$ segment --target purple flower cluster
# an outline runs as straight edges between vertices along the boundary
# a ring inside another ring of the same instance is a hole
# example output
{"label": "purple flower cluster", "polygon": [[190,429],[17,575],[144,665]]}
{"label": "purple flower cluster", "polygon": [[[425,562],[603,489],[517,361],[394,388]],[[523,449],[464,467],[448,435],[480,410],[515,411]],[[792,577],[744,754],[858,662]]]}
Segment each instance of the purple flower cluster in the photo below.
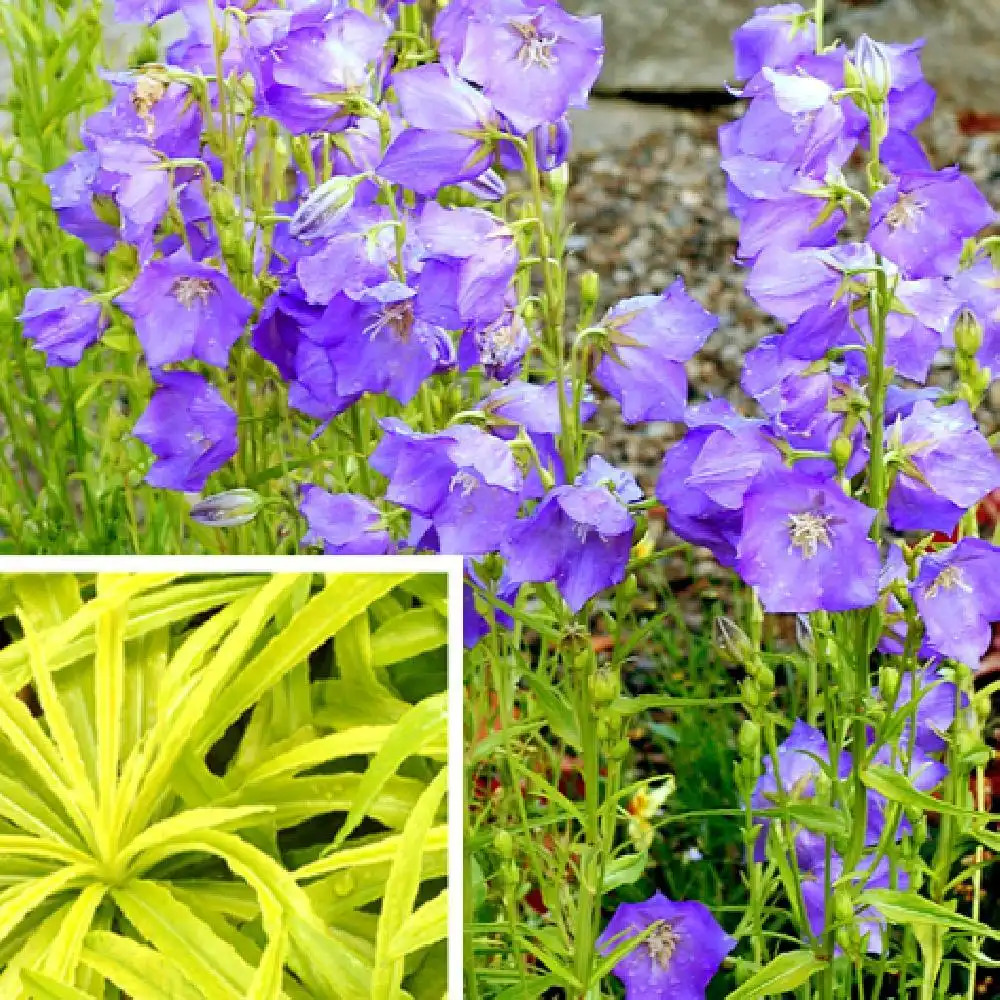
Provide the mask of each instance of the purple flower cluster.
{"label": "purple flower cluster", "polygon": [[[976,186],[956,168],[933,169],[912,133],[931,111],[934,94],[920,72],[919,46],[886,45],[863,36],[852,50],[836,43],[816,52],[815,24],[797,3],[761,9],[734,35],[736,67],[747,103],[743,118],[721,127],[720,140],[731,208],[741,225],[740,256],[747,268],[747,293],[785,327],[782,333],[762,341],[747,357],[741,386],[763,413],[762,419],[745,418],[718,401],[686,410],[686,436],[667,454],[657,492],[678,535],[711,551],[757,589],[766,610],[776,612],[844,611],[882,605],[898,616],[904,600],[916,606],[922,623],[922,654],[976,663],[986,648],[989,623],[1000,618],[1000,605],[993,599],[1000,549],[971,537],[950,548],[905,547],[906,559],[890,574],[883,528],[906,534],[952,533],[976,504],[1000,485],[1000,461],[978,427],[966,397],[923,388],[936,353],[951,349],[983,366],[996,361],[996,313],[1000,275],[975,238],[998,218]],[[848,211],[869,210],[870,222],[866,240],[851,243],[842,236]],[[865,163],[874,193],[869,200],[846,180],[858,159]],[[872,392],[885,393],[886,372],[903,377],[875,408]],[[1000,372],[979,368],[970,398]],[[675,396],[669,381],[660,399]],[[880,451],[879,475],[872,451]]]}

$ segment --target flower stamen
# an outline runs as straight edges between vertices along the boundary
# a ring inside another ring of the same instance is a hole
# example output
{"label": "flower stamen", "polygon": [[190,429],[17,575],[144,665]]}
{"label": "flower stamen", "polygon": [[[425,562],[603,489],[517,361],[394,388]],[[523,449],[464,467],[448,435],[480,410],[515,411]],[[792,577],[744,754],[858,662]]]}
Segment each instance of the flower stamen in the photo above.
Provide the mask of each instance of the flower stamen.
{"label": "flower stamen", "polygon": [[198,301],[203,305],[207,305],[212,296],[217,291],[214,283],[209,279],[197,277],[185,276],[176,279],[171,286],[171,293],[180,304],[189,309]]}
{"label": "flower stamen", "polygon": [[558,62],[558,58],[552,50],[558,40],[558,36],[553,34],[541,35],[536,21],[521,22],[511,20],[510,25],[522,39],[522,45],[518,53],[518,60],[522,67],[527,68],[537,65],[547,70],[552,68]]}
{"label": "flower stamen", "polygon": [[819,514],[812,511],[800,513],[790,513],[787,520],[790,536],[790,548],[798,548],[803,558],[810,559],[815,557],[821,544],[831,549],[830,526],[833,519],[830,514]]}
{"label": "flower stamen", "polygon": [[645,946],[651,958],[661,969],[666,970],[679,942],[680,938],[670,923],[664,922],[646,940]]}
{"label": "flower stamen", "polygon": [[938,596],[941,590],[958,589],[968,593],[973,592],[973,587],[965,580],[964,575],[960,567],[953,565],[948,565],[937,576],[926,592],[926,596],[932,599]]}
{"label": "flower stamen", "polygon": [[900,196],[896,202],[885,215],[885,221],[893,231],[902,228],[911,232],[917,232],[927,206],[927,202],[920,199],[913,193],[907,193]]}

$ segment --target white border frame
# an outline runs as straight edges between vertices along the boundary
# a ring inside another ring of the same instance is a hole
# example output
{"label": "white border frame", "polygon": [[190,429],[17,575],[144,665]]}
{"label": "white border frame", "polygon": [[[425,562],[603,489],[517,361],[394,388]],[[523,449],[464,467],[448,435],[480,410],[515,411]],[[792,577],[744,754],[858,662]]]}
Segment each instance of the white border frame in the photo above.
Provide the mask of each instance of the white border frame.
{"label": "white border frame", "polygon": [[462,603],[463,561],[460,556],[336,556],[314,555],[281,556],[78,556],[45,555],[41,556],[0,556],[0,575],[19,573],[150,573],[170,571],[189,573],[393,573],[445,573],[448,581],[448,885],[448,997],[458,999],[463,991],[464,882],[463,877],[464,696]]}

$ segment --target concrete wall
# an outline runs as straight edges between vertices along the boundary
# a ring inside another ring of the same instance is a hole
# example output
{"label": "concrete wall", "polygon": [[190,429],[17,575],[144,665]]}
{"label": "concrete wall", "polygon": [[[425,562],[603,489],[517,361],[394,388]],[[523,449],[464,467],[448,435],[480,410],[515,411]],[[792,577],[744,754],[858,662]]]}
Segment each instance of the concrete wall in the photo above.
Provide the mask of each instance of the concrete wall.
{"label": "concrete wall", "polygon": [[[762,3],[751,0],[566,0],[568,6],[580,13],[601,13],[605,20],[607,48],[606,67],[598,87],[611,95],[625,91],[682,92],[719,89],[732,75],[730,35]],[[851,43],[862,31],[883,41],[908,41],[925,37],[924,64],[929,79],[942,93],[967,108],[984,112],[1000,111],[1000,0],[827,0],[829,39],[837,37]],[[799,0],[807,9],[810,0]]]}

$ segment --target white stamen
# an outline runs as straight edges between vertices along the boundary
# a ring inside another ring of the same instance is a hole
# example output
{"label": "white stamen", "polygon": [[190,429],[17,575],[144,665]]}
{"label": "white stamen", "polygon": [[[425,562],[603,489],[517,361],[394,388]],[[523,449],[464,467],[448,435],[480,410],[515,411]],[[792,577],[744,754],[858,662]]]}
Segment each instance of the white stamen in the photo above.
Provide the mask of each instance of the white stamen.
{"label": "white stamen", "polygon": [[948,565],[940,572],[926,592],[926,596],[933,599],[943,590],[958,589],[968,593],[973,591],[973,587],[965,580],[964,575],[960,567],[953,565]]}
{"label": "white stamen", "polygon": [[450,480],[449,491],[453,491],[457,488],[460,488],[462,496],[469,496],[479,485],[479,481],[470,473],[463,470],[458,470]]}
{"label": "white stamen", "polygon": [[510,24],[523,40],[518,55],[518,61],[525,68],[529,68],[534,65],[538,65],[545,69],[550,69],[558,62],[558,58],[552,50],[559,39],[557,35],[541,35],[536,22],[533,20],[525,23],[511,20]]}
{"label": "white stamen", "polygon": [[414,318],[412,305],[407,300],[390,306],[385,309],[373,319],[363,331],[372,340],[388,327],[397,338],[403,341],[407,341],[412,331]]}
{"label": "white stamen", "polygon": [[216,290],[215,286],[211,280],[203,278],[189,276],[177,278],[171,286],[171,293],[180,304],[189,309],[193,306],[196,300],[203,305],[207,304]]}
{"label": "white stamen", "polygon": [[920,199],[913,193],[902,194],[885,216],[885,221],[893,231],[902,228],[912,232],[916,232],[922,220],[924,212],[928,203]]}
{"label": "white stamen", "polygon": [[663,969],[667,969],[679,941],[679,936],[669,923],[664,922],[662,926],[656,929],[644,943],[651,959]]}
{"label": "white stamen", "polygon": [[816,556],[820,543],[828,548],[832,548],[829,529],[833,516],[818,514],[812,511],[807,511],[799,514],[789,513],[787,522],[789,527],[790,539],[789,549],[798,547],[804,559],[811,559]]}

